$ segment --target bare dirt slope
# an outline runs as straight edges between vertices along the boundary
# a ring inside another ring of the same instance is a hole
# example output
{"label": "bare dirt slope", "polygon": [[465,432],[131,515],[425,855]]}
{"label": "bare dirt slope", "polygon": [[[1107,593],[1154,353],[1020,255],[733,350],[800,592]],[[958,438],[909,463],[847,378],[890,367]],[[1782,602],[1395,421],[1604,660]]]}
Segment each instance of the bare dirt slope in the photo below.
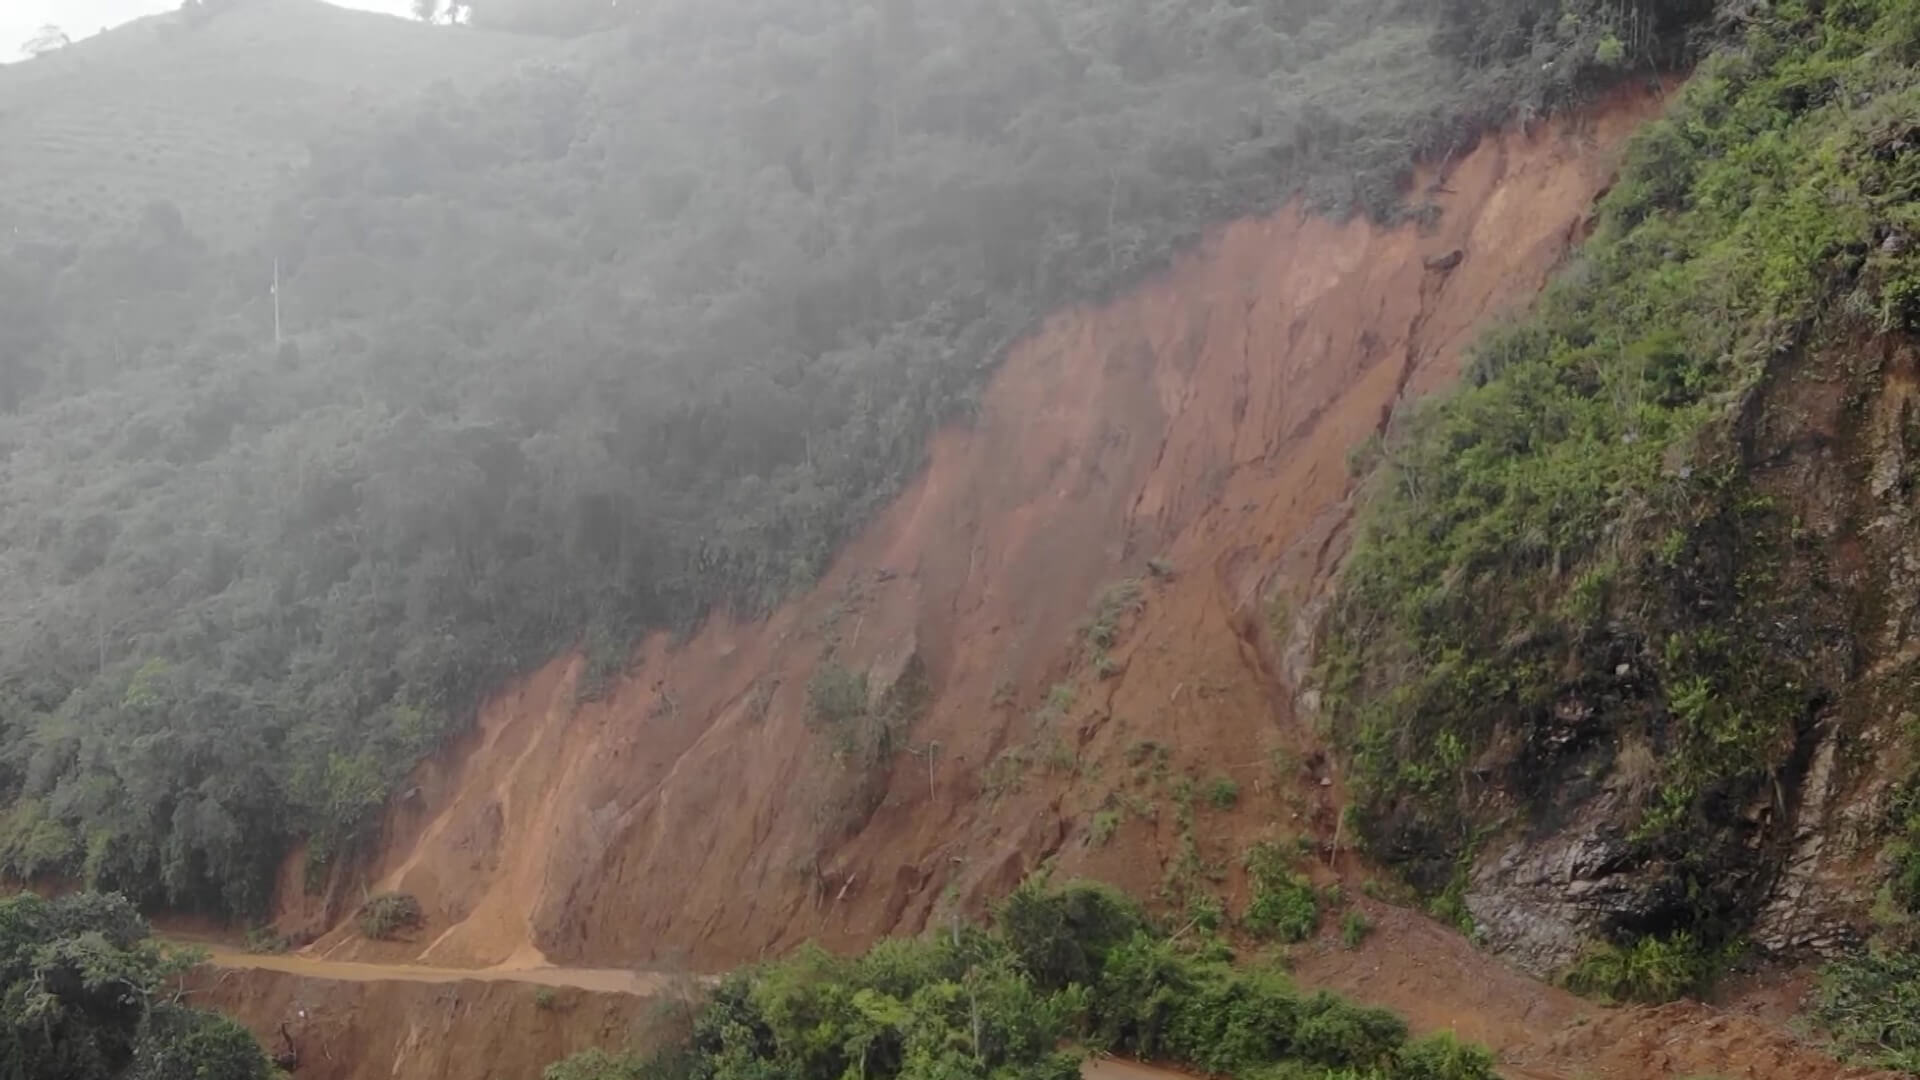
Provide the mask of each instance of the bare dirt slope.
{"label": "bare dirt slope", "polygon": [[[1206,892],[1240,903],[1239,857],[1254,840],[1306,837],[1326,855],[1317,872],[1359,883],[1367,868],[1338,852],[1339,777],[1295,709],[1306,626],[1343,551],[1354,489],[1348,458],[1414,397],[1447,385],[1474,330],[1534,295],[1581,232],[1627,133],[1659,107],[1658,96],[1633,91],[1574,123],[1489,137],[1472,153],[1417,180],[1439,213],[1430,227],[1337,223],[1291,210],[1224,228],[1155,281],[1106,306],[1061,312],[1009,353],[970,422],[940,432],[921,476],[850,545],[818,587],[761,621],[715,617],[685,642],[658,636],[638,649],[630,671],[596,701],[581,700],[582,660],[561,658],[505,690],[390,812],[369,884],[418,896],[429,918],[413,942],[369,944],[340,924],[359,888],[344,872],[310,895],[291,859],[281,885],[281,928],[321,934],[304,959],[465,968],[619,967],[719,970],[814,939],[844,949],[974,912],[1042,864],[1108,879],[1173,906]],[[1300,978],[1403,1011],[1421,1030],[1452,1029],[1497,1048],[1512,1075],[1531,1077],[1745,1076],[1776,1080],[1844,1074],[1758,1018],[1695,1007],[1607,1013],[1513,973],[1422,917],[1380,906],[1380,931],[1357,953],[1322,942],[1297,958]],[[866,673],[875,700],[924,676],[928,690],[901,752],[876,776],[852,772],[807,721],[807,685],[827,663]],[[376,1043],[421,1004],[394,1003],[397,1013],[352,1006]],[[269,1027],[265,1001],[241,1012],[256,1028]],[[847,803],[870,780],[878,798]]]}
{"label": "bare dirt slope", "polygon": [[[411,946],[371,948],[342,933],[321,941],[318,954],[460,966],[547,962],[604,966],[682,956],[708,968],[733,965],[812,937],[843,947],[918,928],[1004,890],[1047,858],[1149,892],[1166,883],[1189,836],[1204,863],[1225,865],[1277,819],[1300,831],[1332,825],[1335,788],[1312,770],[1312,736],[1294,725],[1284,631],[1337,555],[1352,486],[1346,458],[1409,396],[1446,384],[1472,331],[1504,307],[1527,302],[1576,238],[1625,136],[1660,103],[1635,90],[1574,125],[1488,137],[1477,150],[1418,183],[1440,212],[1432,228],[1333,222],[1292,209],[1224,229],[1158,279],[1106,307],[1064,311],[1011,351],[969,423],[939,433],[922,476],[848,548],[816,589],[760,622],[717,616],[689,640],[651,639],[603,701],[578,702],[579,658],[557,660],[495,698],[463,743],[421,772],[416,792],[392,810],[374,880],[422,899],[432,930]],[[807,683],[829,656],[883,688],[916,661],[932,690],[870,818],[843,829],[830,815],[837,791],[853,783],[805,723]],[[1105,587],[1140,578],[1139,611],[1121,614],[1101,679],[1079,629]],[[1167,780],[1186,772],[1235,780],[1238,802],[1183,826]],[[286,887],[283,925],[320,926],[342,913]],[[1087,842],[1102,809],[1119,811],[1109,843]]]}
{"label": "bare dirt slope", "polygon": [[305,1080],[535,1080],[548,1063],[594,1046],[619,1046],[651,1020],[663,997],[538,984],[514,978],[421,978],[414,972],[388,972],[399,977],[365,978],[319,967],[262,965],[281,958],[245,957],[245,967],[203,969],[190,986],[193,1003],[231,1013],[254,1031],[271,1053],[280,1054],[290,1046],[300,1059],[296,1075]]}

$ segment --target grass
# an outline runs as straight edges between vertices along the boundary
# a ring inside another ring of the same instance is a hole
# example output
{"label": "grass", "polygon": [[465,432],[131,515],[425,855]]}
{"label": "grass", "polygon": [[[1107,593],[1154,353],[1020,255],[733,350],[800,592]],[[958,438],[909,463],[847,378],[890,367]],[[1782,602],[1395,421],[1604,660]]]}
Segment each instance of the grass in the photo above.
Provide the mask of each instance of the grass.
{"label": "grass", "polygon": [[1658,1004],[1704,991],[1723,965],[1726,950],[1708,947],[1692,934],[1682,931],[1666,937],[1641,937],[1627,945],[1594,943],[1587,946],[1560,980],[1570,990],[1608,1002]]}
{"label": "grass", "polygon": [[1117,643],[1123,620],[1144,610],[1145,604],[1141,582],[1137,579],[1127,579],[1104,586],[1094,603],[1093,608],[1081,629],[1081,636],[1085,644],[1087,660],[1101,678],[1108,678],[1117,673],[1120,667],[1108,657],[1109,650]]}

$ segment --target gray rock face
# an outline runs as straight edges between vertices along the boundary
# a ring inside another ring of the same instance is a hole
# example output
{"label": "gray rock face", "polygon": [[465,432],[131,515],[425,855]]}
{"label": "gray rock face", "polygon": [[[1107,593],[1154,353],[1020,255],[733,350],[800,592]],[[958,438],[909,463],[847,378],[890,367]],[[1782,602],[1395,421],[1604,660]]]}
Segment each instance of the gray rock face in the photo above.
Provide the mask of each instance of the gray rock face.
{"label": "gray rock face", "polygon": [[[1812,712],[1796,753],[1746,805],[1725,808],[1706,849],[1686,853],[1714,871],[1694,875],[1696,886],[1720,891],[1720,908],[1763,950],[1797,956],[1832,954],[1857,944],[1871,922],[1867,912],[1884,873],[1872,857],[1884,840],[1887,799],[1907,767],[1897,749],[1912,721],[1912,688],[1920,677],[1920,349],[1904,345],[1850,367],[1826,358],[1749,403],[1751,482],[1796,512],[1804,543],[1781,568],[1805,598],[1797,629],[1778,638],[1795,643],[1820,694],[1808,696]],[[1583,942],[1674,924],[1669,917],[1689,902],[1677,867],[1637,857],[1628,841],[1639,799],[1618,762],[1601,766],[1599,783],[1580,792],[1547,786],[1530,828],[1489,844],[1472,873],[1466,902],[1489,947],[1534,974],[1551,975],[1575,959]],[[1533,740],[1543,760],[1552,760],[1556,737],[1576,743],[1590,724],[1565,702]],[[1631,679],[1628,665],[1613,665],[1615,679]]]}
{"label": "gray rock face", "polygon": [[1624,808],[1619,794],[1609,790],[1586,804],[1574,818],[1552,833],[1519,838],[1481,858],[1464,899],[1488,947],[1528,972],[1544,978],[1572,962],[1584,940],[1606,936],[1620,922],[1649,916],[1660,904],[1661,887],[1642,867],[1634,867],[1618,818]]}

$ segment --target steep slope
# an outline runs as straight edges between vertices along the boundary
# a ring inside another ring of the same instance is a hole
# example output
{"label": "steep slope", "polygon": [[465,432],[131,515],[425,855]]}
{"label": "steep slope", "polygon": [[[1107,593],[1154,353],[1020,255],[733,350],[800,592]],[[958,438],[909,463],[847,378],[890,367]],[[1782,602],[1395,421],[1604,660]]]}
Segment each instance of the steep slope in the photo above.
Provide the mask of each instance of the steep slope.
{"label": "steep slope", "polygon": [[[370,946],[336,930],[316,951],[467,967],[535,957],[595,967],[673,957],[719,968],[813,937],[841,946],[923,927],[998,894],[1047,859],[1177,901],[1205,891],[1274,820],[1333,838],[1337,788],[1288,705],[1294,672],[1271,638],[1337,555],[1352,486],[1346,456],[1389,421],[1401,400],[1450,380],[1465,338],[1501,309],[1525,302],[1576,238],[1624,137],[1661,99],[1635,88],[1573,125],[1497,135],[1420,184],[1442,210],[1430,228],[1331,222],[1293,210],[1225,228],[1159,280],[1106,307],[1064,312],[1011,352],[970,424],[941,431],[924,474],[842,554],[816,590],[758,623],[715,617],[684,643],[656,636],[601,700],[579,700],[580,658],[556,661],[493,700],[462,744],[420,771],[412,792],[391,811],[372,878],[427,905],[428,931],[410,946]],[[864,770],[820,734],[820,686],[838,674],[863,675],[868,700],[853,724],[904,713],[897,751]],[[318,929],[339,913],[343,888],[309,902],[291,865],[281,890],[282,926]],[[1183,774],[1233,781],[1238,797],[1194,815]]]}
{"label": "steep slope", "polygon": [[[27,215],[0,236],[0,715],[0,873],[123,891],[145,906],[259,917],[279,859],[302,838],[318,864],[354,848],[410,772],[502,684],[579,645],[596,686],[654,629],[688,630],[716,608],[759,615],[817,582],[837,551],[919,472],[935,429],[970,412],[1007,346],[1053,311],[1132,287],[1211,227],[1285,203],[1388,220],[1440,211],[1424,191],[1404,191],[1416,160],[1454,161],[1490,123],[1585,101],[1601,86],[1685,61],[1707,1],[1581,0],[1110,3],[1106,1],[673,0],[599,8],[623,25],[576,41],[527,41],[529,63],[475,27],[422,27],[302,0],[211,0],[0,76],[1,125],[0,201]],[[397,103],[366,124],[348,83],[367,77],[365,100]],[[10,182],[74,203],[42,214]],[[315,113],[347,129],[308,145]],[[32,127],[45,120],[81,136],[73,147]],[[61,213],[100,218],[67,231]]]}
{"label": "steep slope", "polygon": [[1853,1055],[1906,1070],[1920,1069],[1920,1033],[1907,1020],[1920,974],[1920,772],[1915,771],[1916,601],[1914,384],[1919,318],[1920,14],[1911,3],[1860,1],[1760,8],[1637,143],[1580,262],[1524,320],[1479,347],[1467,387],[1423,415],[1393,449],[1322,639],[1326,715],[1353,767],[1355,823],[1371,851],[1472,920],[1491,947],[1531,971],[1600,993],[1658,999],[1699,991],[1734,952],[1828,961],[1814,1013]]}

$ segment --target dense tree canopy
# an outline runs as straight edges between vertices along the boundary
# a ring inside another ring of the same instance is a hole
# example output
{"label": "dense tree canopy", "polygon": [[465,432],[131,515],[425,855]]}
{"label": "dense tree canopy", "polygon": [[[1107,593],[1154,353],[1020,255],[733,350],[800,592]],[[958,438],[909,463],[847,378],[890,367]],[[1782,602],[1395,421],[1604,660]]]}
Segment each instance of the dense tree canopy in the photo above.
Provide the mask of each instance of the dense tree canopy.
{"label": "dense tree canopy", "polygon": [[276,1074],[254,1037],[232,1021],[180,1005],[167,984],[190,964],[150,940],[147,924],[123,897],[82,893],[50,901],[28,893],[0,901],[0,1080],[266,1080]]}
{"label": "dense tree canopy", "polygon": [[[717,603],[758,610],[816,576],[836,546],[916,469],[931,426],[964,413],[1001,349],[1046,309],[1135,280],[1209,224],[1301,194],[1326,213],[1409,214],[1400,186],[1418,156],[1455,154],[1511,109],[1555,107],[1637,60],[1600,50],[1628,7],[1565,3],[1553,24],[1517,18],[1528,45],[1488,47],[1408,0],[960,1],[677,0],[621,7],[621,21],[470,91],[446,86],[376,123],[321,138],[255,243],[207,242],[169,205],[56,242],[15,243],[0,259],[0,715],[0,872],[73,874],[148,902],[256,911],[286,840],[307,835],[321,859],[349,844],[405,770],[497,680],[583,640],[604,673],[640,628],[688,626]],[[567,5],[539,5],[553,33],[595,28],[610,8],[570,22]],[[511,4],[474,4],[475,24],[512,25]]]}

